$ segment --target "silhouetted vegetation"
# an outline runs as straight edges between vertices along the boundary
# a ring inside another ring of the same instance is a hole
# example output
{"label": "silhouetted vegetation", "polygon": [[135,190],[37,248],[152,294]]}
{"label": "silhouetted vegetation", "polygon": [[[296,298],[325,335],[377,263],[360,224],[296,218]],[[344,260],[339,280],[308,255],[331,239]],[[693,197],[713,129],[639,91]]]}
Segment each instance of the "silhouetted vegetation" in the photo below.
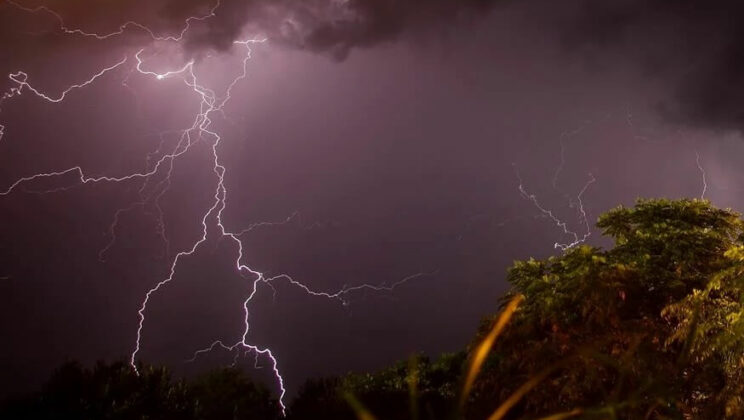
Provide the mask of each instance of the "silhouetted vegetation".
{"label": "silhouetted vegetation", "polygon": [[172,379],[165,367],[140,366],[138,376],[126,362],[107,364],[100,362],[91,369],[87,369],[74,362],[63,365],[56,371],[38,394],[6,402],[0,412],[1,419],[149,419],[197,420],[216,419],[279,419],[278,403],[265,388],[255,385],[238,369],[228,368],[211,371],[190,381]]}
{"label": "silhouetted vegetation", "polygon": [[[507,275],[513,289],[505,296],[499,314],[484,320],[471,344],[461,352],[432,359],[420,354],[377,372],[308,380],[289,408],[289,419],[474,419],[529,418],[642,419],[693,418],[697,419],[744,418],[744,223],[736,212],[713,208],[708,202],[695,200],[640,200],[634,208],[617,208],[601,216],[597,225],[615,244],[608,250],[582,245],[552,258],[516,262]],[[165,369],[145,366],[138,377],[124,364],[98,365],[90,371],[71,363],[59,369],[39,394],[6,404],[1,418],[273,419],[279,416],[277,401],[263,388],[252,383],[237,369],[220,369],[192,381],[172,380]]]}

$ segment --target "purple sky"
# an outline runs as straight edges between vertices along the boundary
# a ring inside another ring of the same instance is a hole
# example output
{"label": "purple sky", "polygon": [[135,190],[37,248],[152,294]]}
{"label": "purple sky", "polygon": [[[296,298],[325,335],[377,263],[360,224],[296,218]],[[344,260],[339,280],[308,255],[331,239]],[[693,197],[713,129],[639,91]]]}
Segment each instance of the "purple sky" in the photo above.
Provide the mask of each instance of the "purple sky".
{"label": "purple sky", "polygon": [[[8,2],[0,3],[0,69],[5,75],[24,70],[31,86],[53,98],[127,56],[127,61],[83,88],[71,90],[60,103],[50,103],[9,78],[1,80],[0,137],[0,365],[2,394],[37,386],[53,367],[69,357],[87,362],[131,356],[135,344],[140,304],[148,290],[167,278],[177,252],[191,249],[202,236],[201,219],[215,202],[214,137],[206,134],[175,159],[167,189],[165,168],[145,179],[81,184],[75,172],[16,184],[22,178],[79,166],[87,177],[121,177],[150,170],[158,159],[177,150],[178,137],[199,112],[199,97],[178,74],[161,80],[137,71],[135,54],[142,48],[143,69],[161,73],[193,61],[198,83],[220,95],[239,74],[246,49],[231,42],[260,34],[268,41],[252,45],[245,78],[235,85],[222,112],[213,112],[209,129],[221,137],[217,150],[227,192],[221,224],[231,233],[255,226],[241,237],[244,264],[268,277],[283,273],[317,291],[331,292],[365,284],[388,286],[416,273],[425,273],[389,291],[360,290],[344,294],[344,302],[309,295],[287,282],[259,283],[250,310],[248,342],[272,350],[291,395],[306,377],[375,368],[420,350],[431,354],[460,349],[468,342],[480,318],[495,311],[510,261],[554,254],[553,243],[573,240],[518,191],[520,174],[524,189],[581,236],[584,228],[576,200],[592,175],[595,179],[581,198],[591,224],[601,212],[639,197],[700,197],[703,193],[718,206],[743,209],[740,157],[744,151],[740,136],[742,80],[739,29],[719,24],[726,7],[696,7],[697,2],[658,1],[649,6],[630,0],[605,8],[574,0],[558,8],[551,2],[314,0],[310,2],[225,0],[211,17],[193,22],[181,41],[157,41],[133,24],[105,40],[65,32],[47,10],[28,11]],[[218,349],[183,363],[215,340],[236,343],[245,332],[243,304],[256,280],[250,272],[236,270],[237,242],[221,234],[213,212],[207,221],[208,235],[193,254],[179,259],[173,279],[150,297],[137,358],[187,372],[232,362],[235,354]],[[210,5],[200,0],[121,2],[103,11],[83,1],[43,3],[63,17],[67,29],[109,34],[130,19],[149,26],[157,37],[179,34],[188,16],[207,16]],[[268,373],[271,363],[251,353],[237,361],[276,390]],[[588,244],[606,245],[593,230]],[[21,2],[31,10],[42,2]],[[164,229],[159,233],[158,202]]]}

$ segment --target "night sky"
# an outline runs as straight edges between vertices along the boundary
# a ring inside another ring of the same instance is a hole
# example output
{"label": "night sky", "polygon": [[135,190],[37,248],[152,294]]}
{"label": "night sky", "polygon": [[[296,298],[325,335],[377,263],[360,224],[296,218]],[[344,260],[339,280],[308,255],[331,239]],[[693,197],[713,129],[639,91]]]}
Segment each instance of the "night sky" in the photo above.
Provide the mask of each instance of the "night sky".
{"label": "night sky", "polygon": [[[582,238],[598,214],[641,197],[705,197],[720,207],[744,210],[741,126],[744,122],[744,28],[734,19],[744,11],[738,1],[624,0],[620,1],[354,0],[131,0],[0,0],[0,277],[0,395],[36,388],[56,365],[66,360],[129,359],[136,347],[141,305],[148,292],[168,278],[148,299],[136,360],[165,364],[184,374],[236,362],[279,394],[271,358],[244,346],[194,353],[219,340],[227,346],[243,342],[272,352],[290,397],[308,377],[379,368],[419,350],[432,355],[464,348],[482,317],[496,311],[500,295],[506,290],[505,271],[514,259],[555,255],[555,245],[574,242],[546,211]],[[607,245],[592,228],[587,244]]]}

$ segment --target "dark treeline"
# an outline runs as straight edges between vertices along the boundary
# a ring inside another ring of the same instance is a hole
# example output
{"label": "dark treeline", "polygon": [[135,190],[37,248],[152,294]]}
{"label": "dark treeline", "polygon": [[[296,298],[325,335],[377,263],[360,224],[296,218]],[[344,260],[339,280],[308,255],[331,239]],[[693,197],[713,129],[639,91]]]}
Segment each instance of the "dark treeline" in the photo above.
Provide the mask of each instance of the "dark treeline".
{"label": "dark treeline", "polygon": [[[287,419],[412,419],[590,419],[744,419],[744,222],[737,213],[712,207],[706,200],[651,200],[638,202],[633,208],[617,208],[601,216],[596,226],[616,243],[608,250],[583,245],[546,260],[516,261],[507,275],[512,287],[496,315],[484,319],[471,343],[463,351],[431,359],[420,354],[376,372],[308,380],[288,408]],[[1,419],[277,419],[282,417],[276,397],[235,368],[218,369],[189,380],[171,378],[166,368],[142,366],[138,377],[125,362],[84,367],[71,362],[59,368],[38,393],[5,402],[0,409]]]}
{"label": "dark treeline", "polygon": [[127,362],[117,362],[109,364],[99,362],[92,368],[85,368],[75,361],[63,365],[55,371],[40,392],[7,401],[0,412],[0,418],[9,419],[188,419],[227,419],[240,418],[271,419],[277,417],[276,402],[266,389],[253,383],[239,369],[220,369],[209,372],[192,380],[174,380],[165,367],[140,366],[138,376]]}

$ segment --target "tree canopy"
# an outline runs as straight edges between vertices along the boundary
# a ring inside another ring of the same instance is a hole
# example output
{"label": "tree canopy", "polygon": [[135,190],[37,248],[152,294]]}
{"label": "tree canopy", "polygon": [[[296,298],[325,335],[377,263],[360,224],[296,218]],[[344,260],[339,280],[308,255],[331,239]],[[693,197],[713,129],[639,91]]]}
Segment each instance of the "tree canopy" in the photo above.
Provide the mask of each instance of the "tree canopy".
{"label": "tree canopy", "polygon": [[[743,341],[741,316],[744,312],[741,295],[744,265],[744,223],[736,212],[713,208],[708,201],[696,200],[639,200],[633,208],[618,207],[601,216],[597,224],[603,233],[614,240],[614,246],[606,250],[587,246],[577,247],[559,256],[540,261],[532,260],[516,262],[509,271],[508,280],[514,286],[509,296],[522,295],[525,300],[492,354],[490,371],[479,384],[477,398],[498,401],[530,377],[548,369],[553,373],[522,398],[519,414],[546,414],[579,410],[585,418],[744,418],[742,401]],[[481,328],[479,336],[483,336],[488,324]]]}

